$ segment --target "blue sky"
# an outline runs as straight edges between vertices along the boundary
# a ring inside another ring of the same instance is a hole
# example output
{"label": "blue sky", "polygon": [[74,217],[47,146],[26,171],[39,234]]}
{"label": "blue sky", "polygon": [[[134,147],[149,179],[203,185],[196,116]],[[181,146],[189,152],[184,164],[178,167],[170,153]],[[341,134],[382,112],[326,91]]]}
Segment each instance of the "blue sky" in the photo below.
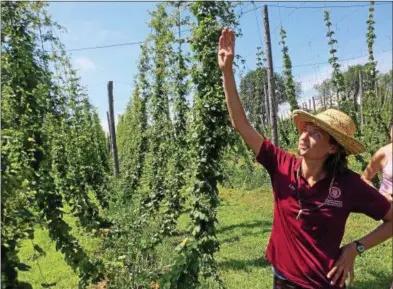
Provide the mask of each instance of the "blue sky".
{"label": "blue sky", "polygon": [[[287,44],[292,62],[295,79],[302,82],[303,98],[299,102],[305,101],[315,94],[313,85],[319,83],[330,75],[331,69],[327,62],[330,56],[326,36],[326,29],[323,18],[324,6],[350,6],[345,7],[330,8],[331,18],[338,43],[338,59],[351,59],[340,62],[344,71],[348,65],[361,64],[367,62],[367,48],[365,35],[367,28],[368,2],[318,2],[255,2],[256,8],[264,4],[269,5],[269,16],[272,45],[273,63],[276,72],[281,72],[282,60],[279,31],[279,25],[282,24],[287,33]],[[157,2],[51,2],[49,8],[52,18],[67,29],[67,33],[59,35],[68,50],[81,48],[143,41],[151,30],[147,24],[150,18],[148,10],[153,11]],[[107,131],[106,113],[108,109],[107,90],[106,86],[109,80],[114,81],[114,110],[116,115],[123,113],[132,94],[133,80],[137,70],[137,64],[140,51],[139,44],[106,48],[70,51],[74,67],[78,69],[82,85],[86,85],[92,104],[97,107],[104,130]],[[377,38],[374,45],[374,51],[380,72],[386,72],[392,68],[392,2],[376,2],[374,17]],[[263,29],[261,8],[243,15],[240,21],[243,36],[236,41],[236,53],[246,59],[247,69],[254,69],[256,61],[255,53],[257,46],[264,46]],[[244,12],[255,7],[251,2],[245,2]],[[318,6],[323,8],[309,8]],[[287,109],[284,104],[282,110]],[[359,8],[358,5],[367,5]]]}

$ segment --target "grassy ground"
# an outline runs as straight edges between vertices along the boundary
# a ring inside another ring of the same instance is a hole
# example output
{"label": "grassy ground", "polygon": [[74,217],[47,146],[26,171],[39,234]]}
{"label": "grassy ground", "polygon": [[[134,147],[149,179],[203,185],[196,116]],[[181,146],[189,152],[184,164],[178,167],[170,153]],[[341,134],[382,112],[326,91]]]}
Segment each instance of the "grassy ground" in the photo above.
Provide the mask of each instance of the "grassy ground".
{"label": "grassy ground", "polygon": [[[229,288],[259,288],[263,289],[272,288],[272,277],[271,268],[264,258],[266,245],[269,239],[271,227],[273,200],[269,189],[259,189],[247,192],[236,190],[222,189],[220,193],[223,200],[218,216],[220,223],[218,230],[218,238],[221,244],[221,250],[217,256],[222,277]],[[392,239],[366,252],[363,257],[358,257],[355,264],[355,289],[388,289],[392,281]],[[347,224],[347,228],[343,243],[349,242],[364,235],[380,224],[364,215],[352,214]]]}
{"label": "grassy ground", "polygon": [[[263,188],[250,191],[246,191],[238,189],[220,189],[221,205],[218,212],[218,238],[221,244],[221,249],[216,258],[219,265],[221,275],[228,289],[251,288],[267,289],[272,288],[272,275],[270,265],[264,260],[265,250],[270,234],[273,209],[272,195],[269,188]],[[41,257],[37,260],[33,260],[34,252],[30,241],[25,243],[20,253],[22,261],[32,268],[28,271],[20,272],[20,280],[32,283],[34,289],[43,288],[42,283],[54,285],[48,288],[70,289],[77,288],[77,276],[69,269],[60,253],[55,251],[55,245],[49,241],[46,231],[38,228],[34,242],[46,251],[46,256]],[[392,279],[392,240],[366,252],[364,256],[357,258],[355,266],[355,289],[388,289]],[[347,232],[344,239],[344,243],[360,237],[375,228],[379,223],[362,215],[354,214],[350,218],[347,224]],[[99,248],[99,239],[90,237],[76,230],[75,234],[87,250],[92,254]],[[171,257],[174,248],[184,236],[179,236],[162,245],[162,258]],[[180,220],[180,227],[185,228],[187,221],[187,215],[183,215]],[[71,225],[75,222],[69,215],[67,220]],[[204,284],[202,288],[214,288],[213,285]]]}
{"label": "grassy ground", "polygon": [[[19,254],[22,263],[27,265],[23,270],[19,270],[19,280],[31,284],[33,289],[49,288],[64,289],[69,289],[78,288],[78,275],[67,265],[61,252],[56,250],[55,243],[50,240],[47,229],[35,227],[35,237],[33,241],[29,240],[25,240]],[[73,228],[71,232],[79,241],[88,254],[96,254],[100,246],[100,239],[84,232],[76,227],[76,218],[65,212],[64,220]],[[33,249],[33,245],[38,245],[45,253],[43,255]]]}

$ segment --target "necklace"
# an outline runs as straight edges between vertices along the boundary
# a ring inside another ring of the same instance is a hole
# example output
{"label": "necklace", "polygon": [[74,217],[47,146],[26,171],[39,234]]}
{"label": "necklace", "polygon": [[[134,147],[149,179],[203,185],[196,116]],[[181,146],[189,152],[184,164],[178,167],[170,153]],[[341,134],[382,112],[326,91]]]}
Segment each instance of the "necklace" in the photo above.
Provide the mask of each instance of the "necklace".
{"label": "necklace", "polygon": [[297,217],[296,215],[296,220],[297,220],[301,217],[302,213],[307,211],[308,212],[316,210],[321,208],[326,205],[327,202],[330,196],[331,191],[335,178],[335,174],[333,174],[333,176],[329,186],[329,192],[327,197],[324,202],[320,205],[311,209],[302,209],[302,205],[300,197],[299,186],[299,177],[301,170],[300,171],[302,164],[301,162],[297,170],[296,179],[297,196],[297,200],[299,205],[299,211]]}

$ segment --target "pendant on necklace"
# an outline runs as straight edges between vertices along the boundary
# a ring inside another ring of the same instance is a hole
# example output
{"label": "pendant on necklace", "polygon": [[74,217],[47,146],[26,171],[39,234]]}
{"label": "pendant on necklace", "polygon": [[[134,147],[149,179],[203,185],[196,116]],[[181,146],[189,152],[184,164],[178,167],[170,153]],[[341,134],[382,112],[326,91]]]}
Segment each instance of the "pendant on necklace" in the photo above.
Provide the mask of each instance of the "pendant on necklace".
{"label": "pendant on necklace", "polygon": [[298,214],[296,218],[296,220],[298,220],[303,212],[303,211],[304,210],[300,209]]}

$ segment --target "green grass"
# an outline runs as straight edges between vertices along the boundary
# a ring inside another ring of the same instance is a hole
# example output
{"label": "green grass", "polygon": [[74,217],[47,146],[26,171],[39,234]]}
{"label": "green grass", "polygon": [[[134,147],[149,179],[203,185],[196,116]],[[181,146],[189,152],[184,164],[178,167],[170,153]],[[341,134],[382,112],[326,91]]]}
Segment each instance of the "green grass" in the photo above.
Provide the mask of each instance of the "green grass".
{"label": "green grass", "polygon": [[270,234],[272,222],[272,199],[264,192],[259,189],[246,192],[238,190],[221,189],[220,194],[223,200],[218,215],[218,219],[220,223],[218,227],[218,239],[221,245],[221,249],[216,258],[219,265],[221,275],[228,288],[272,288],[271,268],[264,258],[265,250]]}
{"label": "green grass", "polygon": [[[222,249],[215,255],[218,263],[221,276],[228,289],[253,288],[267,289],[272,288],[272,273],[270,265],[264,258],[267,244],[270,236],[273,211],[273,200],[270,187],[248,191],[237,189],[230,189],[220,188],[220,195],[222,201],[218,213],[218,238]],[[357,257],[355,264],[355,289],[389,289],[392,281],[392,241],[390,240],[368,251],[361,257]],[[358,214],[352,214],[347,223],[347,230],[342,243],[346,243],[363,236],[380,224],[366,216]],[[185,215],[181,217],[180,228],[184,228],[188,219]],[[184,235],[170,241],[171,246],[180,243]],[[210,282],[205,282],[201,288],[217,288]],[[162,251],[163,256],[167,255],[170,250],[168,243]]]}
{"label": "green grass", "polygon": [[[251,288],[267,289],[272,288],[272,274],[270,265],[264,259],[266,246],[270,236],[273,211],[273,201],[271,189],[267,187],[250,191],[220,188],[221,205],[218,211],[218,238],[222,248],[216,255],[221,276],[228,289]],[[37,229],[34,242],[46,251],[46,256],[40,257],[37,261],[33,260],[33,249],[30,241],[26,241],[20,253],[22,261],[31,267],[30,271],[20,272],[20,280],[31,283],[34,289],[42,288],[41,283],[57,283],[51,288],[68,289],[77,288],[77,277],[66,264],[61,254],[55,250],[55,245],[51,242],[45,230]],[[368,251],[361,257],[357,257],[355,264],[355,289],[388,289],[392,281],[392,240]],[[345,243],[360,237],[374,229],[379,223],[363,215],[352,214],[347,224],[347,230],[343,242]],[[168,240],[165,244],[160,245],[159,251],[162,262],[168,264],[175,253],[173,249],[185,236],[178,236]],[[93,254],[99,247],[99,239],[84,234],[79,231],[74,232],[86,250]],[[182,232],[186,226],[189,217],[185,214],[180,217],[179,227]],[[75,220],[67,214],[66,221],[75,228]],[[203,282],[202,288],[216,288],[211,282]]]}
{"label": "green grass", "polygon": [[[266,246],[270,236],[271,225],[273,210],[273,199],[270,189],[259,189],[247,192],[236,190],[221,189],[220,193],[223,200],[218,216],[220,223],[218,230],[218,238],[221,244],[221,251],[217,254],[217,258],[223,279],[229,288],[272,288],[272,277],[271,268],[264,258]],[[356,258],[355,269],[355,288],[362,289],[388,289],[392,281],[392,241],[390,240],[366,252],[364,256]],[[352,214],[348,220],[346,233],[344,237],[343,243],[349,242],[366,234],[380,224],[364,215]]]}
{"label": "green grass", "polygon": [[[56,251],[55,243],[51,241],[47,229],[36,226],[34,240],[24,240],[19,255],[21,262],[27,265],[27,270],[19,270],[19,280],[31,284],[33,289],[47,288],[68,289],[78,288],[78,276],[66,263],[63,255],[60,251]],[[84,232],[75,224],[77,219],[65,212],[64,220],[73,228],[71,232],[79,241],[89,255],[95,254],[99,250],[100,244],[100,239]],[[33,249],[33,244],[38,245],[45,253],[45,255],[41,255]]]}

